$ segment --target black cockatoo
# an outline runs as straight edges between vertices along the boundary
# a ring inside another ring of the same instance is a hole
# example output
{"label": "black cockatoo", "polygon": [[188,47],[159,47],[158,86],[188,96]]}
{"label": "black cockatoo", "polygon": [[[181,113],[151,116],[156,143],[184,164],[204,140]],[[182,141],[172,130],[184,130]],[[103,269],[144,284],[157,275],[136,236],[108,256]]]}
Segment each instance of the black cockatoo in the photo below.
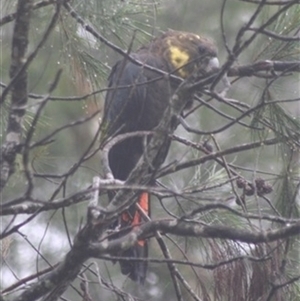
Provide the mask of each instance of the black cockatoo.
{"label": "black cockatoo", "polygon": [[[178,87],[178,83],[173,82],[163,75],[123,58],[115,64],[109,77],[108,91],[106,95],[102,126],[102,137],[106,139],[121,134],[138,131],[152,131],[159,123],[174,91]],[[142,47],[130,55],[136,60],[144,64],[185,79],[196,73],[209,72],[219,67],[217,56],[217,49],[211,40],[191,33],[176,31],[168,31],[152,40],[148,45]],[[138,136],[129,138],[113,146],[109,153],[109,165],[113,174],[114,178],[125,181],[143,154],[145,145],[143,137]],[[147,270],[147,261],[120,261],[122,273],[129,276],[132,280],[144,283]],[[134,204],[120,216],[118,221],[121,228],[140,224],[144,220]],[[122,257],[147,258],[148,254],[148,240],[141,240],[132,248],[122,253]],[[137,201],[146,213],[150,216],[150,199],[148,193],[144,192],[137,197]],[[167,154],[168,145],[162,155],[164,160]],[[151,168],[158,168],[153,161]],[[113,194],[108,194],[111,199]]]}

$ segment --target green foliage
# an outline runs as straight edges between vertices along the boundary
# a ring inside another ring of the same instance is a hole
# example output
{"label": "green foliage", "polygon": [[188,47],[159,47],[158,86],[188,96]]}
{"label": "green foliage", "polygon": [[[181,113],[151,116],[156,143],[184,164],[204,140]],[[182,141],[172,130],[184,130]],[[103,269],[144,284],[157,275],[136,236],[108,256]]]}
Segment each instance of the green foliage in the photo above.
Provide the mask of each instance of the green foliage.
{"label": "green foliage", "polygon": [[[300,51],[299,43],[291,40],[289,41],[274,38],[263,35],[258,45],[260,45],[260,51],[255,55],[255,59],[284,60],[288,61],[295,60],[299,59]],[[296,37],[299,36],[300,20],[299,16],[300,14],[300,6],[293,6],[284,13],[286,14],[282,14],[271,23],[266,29],[278,35],[291,37],[292,36]],[[263,14],[262,23],[269,19],[269,18],[273,13],[281,8],[280,6],[277,8],[271,8],[268,6],[263,9]]]}
{"label": "green foliage", "polygon": [[275,138],[279,141],[276,147],[277,155],[278,159],[277,164],[278,168],[281,164],[281,172],[275,182],[279,185],[276,186],[276,207],[283,216],[298,216],[299,206],[295,201],[296,187],[295,187],[298,180],[299,164],[297,161],[298,143],[300,136],[300,121],[298,117],[293,115],[287,111],[283,104],[275,102],[276,98],[273,87],[269,87],[262,95],[260,101],[261,106],[254,114],[251,125],[255,126],[259,126],[263,125],[264,129],[260,131],[252,130],[253,137],[259,137],[262,141],[267,138]]}
{"label": "green foliage", "polygon": [[270,96],[272,95],[271,91],[266,92],[260,100],[261,107],[254,112],[251,124],[254,128],[264,126],[263,130],[253,130],[254,137],[258,135],[259,137],[263,139],[270,136],[275,137],[284,142],[287,137],[295,141],[298,141],[299,135],[300,125],[300,121],[296,116],[292,116],[291,113],[287,112],[285,108],[281,104],[271,101],[276,99]]}
{"label": "green foliage", "polygon": [[[297,202],[297,195],[299,187],[298,182],[299,184],[299,166],[297,166],[298,162],[294,162],[294,165],[291,161],[290,164],[285,168],[283,170],[280,178],[277,180],[278,184],[275,202],[276,206],[279,211],[283,216],[288,217],[299,218],[299,202]],[[290,166],[291,164],[296,166]],[[291,158],[293,157],[289,156],[291,160]]]}
{"label": "green foliage", "polygon": [[[153,18],[156,7],[156,2],[150,3],[148,1],[130,2],[115,0],[111,1],[107,0],[101,1],[78,1],[74,1],[72,5],[84,20],[88,24],[94,28],[100,33],[102,37],[112,42],[126,51],[134,37],[134,44],[140,45],[150,38],[149,32],[145,31],[152,27],[154,22]],[[97,86],[106,80],[110,67],[112,50],[106,47],[103,43],[87,32],[79,25],[69,18],[61,20],[60,27],[62,46],[66,51],[64,51],[64,57],[68,65],[72,66],[71,70],[74,74],[80,72],[83,82],[87,77],[93,86]],[[135,30],[140,32],[134,36]],[[145,17],[141,19],[141,14]]]}

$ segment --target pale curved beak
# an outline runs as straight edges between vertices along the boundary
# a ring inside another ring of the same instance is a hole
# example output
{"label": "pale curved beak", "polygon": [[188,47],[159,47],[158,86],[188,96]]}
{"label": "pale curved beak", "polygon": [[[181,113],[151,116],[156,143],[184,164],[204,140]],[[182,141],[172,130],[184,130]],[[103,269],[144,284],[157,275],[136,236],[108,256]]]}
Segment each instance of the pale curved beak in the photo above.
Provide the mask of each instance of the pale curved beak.
{"label": "pale curved beak", "polygon": [[[225,96],[231,85],[227,77],[227,75],[224,75],[220,81],[217,84],[215,88],[216,92],[225,97]],[[219,59],[216,57],[210,59],[206,68],[206,71],[209,72],[218,71],[220,67]]]}
{"label": "pale curved beak", "polygon": [[220,65],[219,61],[217,57],[214,57],[210,59],[206,68],[206,71],[209,72],[219,69]]}

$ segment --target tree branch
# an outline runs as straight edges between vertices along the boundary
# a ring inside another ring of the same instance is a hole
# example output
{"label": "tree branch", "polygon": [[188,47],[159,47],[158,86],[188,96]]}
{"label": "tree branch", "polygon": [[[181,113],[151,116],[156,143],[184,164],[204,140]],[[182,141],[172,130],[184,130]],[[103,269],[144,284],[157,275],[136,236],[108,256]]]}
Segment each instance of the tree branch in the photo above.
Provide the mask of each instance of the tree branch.
{"label": "tree branch", "polygon": [[22,130],[22,118],[25,113],[24,107],[27,102],[27,70],[23,68],[28,44],[29,28],[31,13],[32,0],[19,0],[17,6],[16,18],[11,49],[11,55],[10,78],[12,82],[18,73],[18,77],[11,86],[11,102],[9,116],[7,126],[5,143],[1,146],[1,153],[0,164],[1,168],[0,175],[0,191],[4,188],[10,176],[14,171],[14,163],[19,147]]}

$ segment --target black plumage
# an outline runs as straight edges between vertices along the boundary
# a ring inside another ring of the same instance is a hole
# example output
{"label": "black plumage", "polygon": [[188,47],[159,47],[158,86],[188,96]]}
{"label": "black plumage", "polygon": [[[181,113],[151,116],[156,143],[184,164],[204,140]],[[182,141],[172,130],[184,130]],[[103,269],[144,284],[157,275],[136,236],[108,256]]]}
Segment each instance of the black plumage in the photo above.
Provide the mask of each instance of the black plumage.
{"label": "black plumage", "polygon": [[[105,139],[120,134],[138,131],[151,131],[159,124],[165,110],[169,104],[170,98],[179,84],[171,81],[168,77],[123,58],[114,66],[109,77],[108,91],[106,96],[102,126],[102,138]],[[207,71],[216,67],[216,49],[213,43],[209,40],[190,33],[174,31],[168,31],[134,53],[132,57],[141,63],[154,67],[168,73],[172,73],[183,78],[187,78],[196,72]],[[109,164],[115,179],[125,180],[137,163],[143,153],[145,143],[142,137],[132,137],[115,145],[109,152]],[[121,271],[133,280],[142,283],[146,280],[147,262],[121,261]],[[128,257],[148,257],[148,251],[147,240],[139,243],[133,248],[126,251],[122,255]],[[137,222],[143,222],[141,217],[135,218],[138,214],[134,204],[127,213],[123,214],[120,218],[121,227],[127,226]],[[167,142],[160,156],[160,164],[166,158],[169,142]],[[153,161],[150,168],[154,169],[160,167]],[[149,204],[145,211],[149,214]]]}

